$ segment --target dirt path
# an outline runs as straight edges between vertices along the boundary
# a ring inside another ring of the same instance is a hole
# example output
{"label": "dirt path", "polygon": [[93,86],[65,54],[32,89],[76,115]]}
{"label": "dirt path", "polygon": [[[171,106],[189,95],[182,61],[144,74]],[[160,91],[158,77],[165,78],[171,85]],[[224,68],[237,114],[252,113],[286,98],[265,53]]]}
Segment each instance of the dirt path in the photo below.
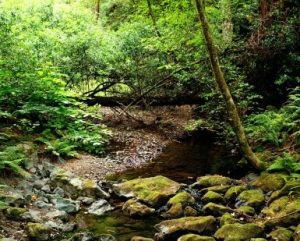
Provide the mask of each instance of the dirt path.
{"label": "dirt path", "polygon": [[103,180],[106,175],[123,171],[128,168],[137,167],[150,162],[161,153],[164,147],[177,138],[185,135],[184,127],[192,118],[192,107],[188,106],[180,107],[154,107],[146,111],[135,109],[126,114],[119,110],[115,110],[108,108],[101,108],[101,113],[103,116],[103,122],[113,131],[113,136],[110,144],[108,147],[107,154],[103,157],[97,157],[83,153],[76,159],[71,160],[60,165],[61,167],[74,173],[79,176]]}

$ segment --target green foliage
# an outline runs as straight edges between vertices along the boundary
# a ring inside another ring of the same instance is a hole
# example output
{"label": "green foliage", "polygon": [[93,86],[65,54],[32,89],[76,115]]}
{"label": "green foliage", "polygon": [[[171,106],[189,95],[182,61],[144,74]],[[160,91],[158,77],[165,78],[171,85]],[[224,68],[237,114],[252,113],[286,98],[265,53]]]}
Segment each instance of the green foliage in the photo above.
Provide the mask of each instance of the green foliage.
{"label": "green foliage", "polygon": [[283,156],[279,157],[269,166],[267,170],[270,172],[277,171],[285,171],[289,173],[299,173],[300,171],[300,165],[299,161],[296,160],[294,156],[293,156],[288,153],[284,153]]}
{"label": "green foliage", "polygon": [[31,175],[20,166],[23,165],[28,161],[26,156],[18,146],[9,146],[4,149],[4,150],[0,152],[0,170],[6,168],[8,168],[17,174],[21,175],[25,177],[29,177]]}

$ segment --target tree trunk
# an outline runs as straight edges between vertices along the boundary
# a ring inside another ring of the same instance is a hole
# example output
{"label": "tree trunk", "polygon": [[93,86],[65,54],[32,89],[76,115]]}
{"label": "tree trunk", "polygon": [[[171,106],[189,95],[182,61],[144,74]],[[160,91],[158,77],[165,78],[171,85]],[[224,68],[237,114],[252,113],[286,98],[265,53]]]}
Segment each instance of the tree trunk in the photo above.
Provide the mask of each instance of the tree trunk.
{"label": "tree trunk", "polygon": [[158,37],[161,37],[161,35],[158,29],[155,17],[153,12],[152,7],[150,0],[147,0],[147,2],[149,14],[151,18],[153,25],[153,26]]}
{"label": "tree trunk", "polygon": [[257,169],[263,168],[263,164],[256,156],[253,152],[249,144],[241,121],[239,115],[237,108],[235,104],[228,86],[225,80],[224,75],[220,67],[217,49],[213,42],[211,31],[205,14],[205,9],[204,5],[203,0],[195,0],[200,22],[201,22],[203,33],[206,43],[207,48],[209,53],[212,69],[218,86],[222,94],[225,101],[227,110],[229,115],[230,122],[235,133],[239,144],[242,151],[246,159]]}
{"label": "tree trunk", "polygon": [[96,13],[96,20],[98,23],[98,21],[100,17],[100,1],[102,0],[96,0],[95,15]]}

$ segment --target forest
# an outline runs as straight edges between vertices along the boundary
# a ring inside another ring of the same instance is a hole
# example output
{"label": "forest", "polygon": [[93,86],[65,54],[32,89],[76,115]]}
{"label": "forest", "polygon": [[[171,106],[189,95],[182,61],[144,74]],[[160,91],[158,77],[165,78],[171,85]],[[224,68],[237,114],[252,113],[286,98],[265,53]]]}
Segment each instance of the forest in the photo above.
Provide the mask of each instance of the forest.
{"label": "forest", "polygon": [[24,0],[0,0],[0,241],[267,241],[300,241],[300,0],[294,0]]}

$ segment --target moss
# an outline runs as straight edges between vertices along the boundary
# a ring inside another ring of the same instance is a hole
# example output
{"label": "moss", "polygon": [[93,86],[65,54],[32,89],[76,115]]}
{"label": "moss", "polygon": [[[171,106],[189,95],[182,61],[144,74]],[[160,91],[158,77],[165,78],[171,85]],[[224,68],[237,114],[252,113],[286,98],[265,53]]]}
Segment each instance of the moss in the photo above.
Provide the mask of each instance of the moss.
{"label": "moss", "polygon": [[173,205],[172,205],[170,209],[166,212],[163,214],[162,215],[163,217],[168,219],[173,218],[179,218],[183,216],[184,215],[184,211],[183,207],[181,203],[177,203]]}
{"label": "moss", "polygon": [[226,241],[237,241],[237,240],[241,241],[245,241],[258,236],[263,232],[263,229],[259,226],[255,224],[250,223],[248,224],[240,224],[236,223],[234,224],[226,224],[223,226],[218,230],[217,231],[214,236],[218,239],[223,239]]}
{"label": "moss", "polygon": [[194,234],[187,234],[182,236],[176,241],[214,241],[216,240],[212,237],[206,236],[202,236]]}
{"label": "moss", "polygon": [[195,203],[195,199],[191,196],[192,195],[186,192],[181,192],[177,194],[169,200],[167,204],[169,205],[182,204],[184,206],[191,204],[194,204]]}
{"label": "moss", "polygon": [[136,217],[143,217],[148,216],[154,213],[156,209],[150,208],[147,206],[138,202],[138,201],[131,199],[124,203],[124,204],[122,208],[123,211],[126,215]]}
{"label": "moss", "polygon": [[180,184],[165,177],[161,176],[155,176],[157,177],[135,179],[124,183],[114,185],[114,191],[121,196],[130,197],[134,197],[150,205],[155,206],[159,206],[163,202],[169,197],[177,193],[181,186]]}
{"label": "moss", "polygon": [[226,200],[233,200],[242,192],[246,190],[246,187],[242,186],[234,186],[230,188],[229,188],[225,194],[225,196],[224,196]]}
{"label": "moss", "polygon": [[278,213],[280,212],[285,208],[289,201],[289,197],[285,196],[282,197],[272,202],[269,206],[270,207],[265,207],[262,211],[262,213],[269,217],[273,217],[274,216]]}
{"label": "moss", "polygon": [[207,187],[223,185],[227,185],[232,183],[234,181],[230,178],[219,175],[206,175],[208,176],[199,177],[196,183],[192,185],[195,187]]}
{"label": "moss", "polygon": [[238,208],[237,211],[242,213],[245,214],[250,215],[254,215],[255,213],[255,209],[253,207],[249,206],[242,206]]}
{"label": "moss", "polygon": [[251,240],[249,241],[268,241],[266,239],[262,238],[251,238]]}
{"label": "moss", "polygon": [[85,179],[84,181],[83,179],[82,188],[83,189],[92,189],[96,188],[97,185],[95,181],[91,179]]}
{"label": "moss", "polygon": [[23,208],[14,207],[10,207],[6,209],[5,212],[6,217],[12,220],[18,221],[22,220],[22,216],[26,211],[27,213],[27,209]]}
{"label": "moss", "polygon": [[223,194],[227,192],[227,190],[232,186],[228,185],[220,185],[216,186],[213,186],[201,189],[200,192],[201,193],[205,193],[209,191],[213,191],[214,192]]}
{"label": "moss", "polygon": [[222,205],[216,204],[211,202],[207,204],[203,207],[203,208],[206,213],[208,213],[218,215],[222,215],[227,212],[231,210],[230,209]]}
{"label": "moss", "polygon": [[31,239],[38,241],[43,241],[48,240],[50,235],[50,231],[51,231],[49,227],[43,224],[37,223],[28,223],[27,226],[28,235],[30,238]]}
{"label": "moss", "polygon": [[196,210],[190,206],[186,206],[188,207],[185,207],[184,212],[184,216],[189,217],[193,217],[197,216],[198,213],[197,210]]}
{"label": "moss", "polygon": [[222,226],[226,224],[230,224],[239,223],[239,220],[235,218],[229,213],[225,213],[220,219],[220,225]]}
{"label": "moss", "polygon": [[208,191],[202,198],[202,201],[207,203],[208,202],[222,202],[223,200],[223,196],[218,193],[212,191]]}
{"label": "moss", "polygon": [[273,240],[284,241],[288,241],[292,238],[293,232],[287,229],[282,227],[279,227],[277,228],[270,233],[269,235],[272,239]]}
{"label": "moss", "polygon": [[264,200],[264,195],[262,191],[258,189],[253,189],[255,190],[248,190],[244,191],[238,195],[238,200],[241,200],[245,204],[249,206],[256,207],[258,207],[264,204],[265,198]]}
{"label": "moss", "polygon": [[300,223],[295,229],[293,236],[293,239],[296,241],[296,240],[300,240]]}
{"label": "moss", "polygon": [[274,173],[272,174],[265,172],[264,172],[254,181],[251,184],[256,187],[261,189],[266,192],[278,190],[282,188],[285,184],[285,179],[286,175],[278,173]]}

